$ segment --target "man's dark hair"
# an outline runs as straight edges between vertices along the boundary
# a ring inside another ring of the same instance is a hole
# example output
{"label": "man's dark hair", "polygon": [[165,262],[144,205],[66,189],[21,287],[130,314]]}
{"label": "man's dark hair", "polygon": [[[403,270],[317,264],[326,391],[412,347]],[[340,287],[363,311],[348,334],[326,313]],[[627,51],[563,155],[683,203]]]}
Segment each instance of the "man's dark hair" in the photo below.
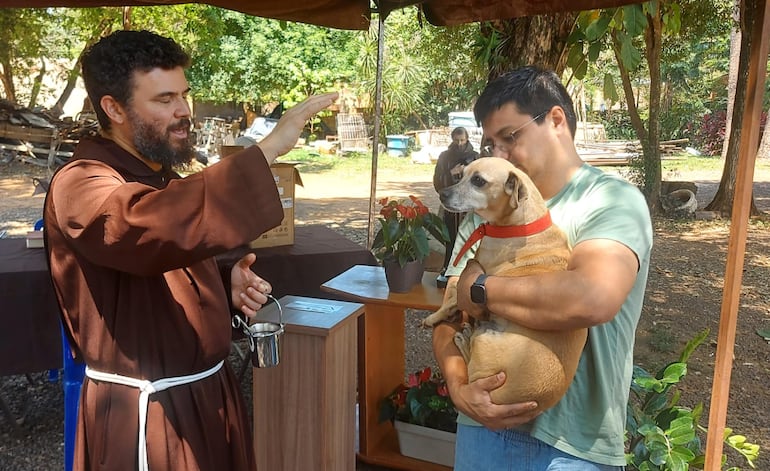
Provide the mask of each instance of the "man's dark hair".
{"label": "man's dark hair", "polygon": [[464,136],[467,140],[469,137],[467,130],[463,127],[455,127],[451,132],[451,137],[454,138],[458,136]]}
{"label": "man's dark hair", "polygon": [[[475,103],[474,110],[475,118],[480,124],[492,113],[508,103],[514,103],[519,112],[535,117],[550,110],[554,106],[560,106],[564,111],[573,139],[576,131],[576,118],[572,101],[567,91],[556,74],[552,71],[532,66],[526,66],[506,73],[489,82]],[[544,115],[536,120],[539,125],[544,121]]]}
{"label": "man's dark hair", "polygon": [[175,41],[148,31],[132,31],[120,30],[103,38],[88,49],[82,59],[82,75],[86,89],[101,127],[108,131],[111,125],[109,119],[100,104],[103,96],[109,95],[122,105],[127,105],[133,93],[135,71],[148,72],[155,68],[167,70],[189,66],[189,57]]}

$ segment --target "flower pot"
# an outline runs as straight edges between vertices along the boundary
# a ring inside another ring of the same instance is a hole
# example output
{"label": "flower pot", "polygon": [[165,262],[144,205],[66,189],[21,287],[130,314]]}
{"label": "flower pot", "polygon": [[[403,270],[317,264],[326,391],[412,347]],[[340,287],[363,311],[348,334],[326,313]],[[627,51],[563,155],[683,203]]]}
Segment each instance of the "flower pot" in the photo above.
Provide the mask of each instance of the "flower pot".
{"label": "flower pot", "polygon": [[421,426],[399,421],[394,421],[394,426],[397,432],[399,447],[402,455],[439,464],[450,467],[454,467],[455,445],[456,434]]}
{"label": "flower pot", "polygon": [[384,260],[383,264],[387,282],[390,292],[402,293],[410,291],[412,287],[421,282],[424,271],[424,266],[423,261],[408,261],[403,268],[397,261]]}

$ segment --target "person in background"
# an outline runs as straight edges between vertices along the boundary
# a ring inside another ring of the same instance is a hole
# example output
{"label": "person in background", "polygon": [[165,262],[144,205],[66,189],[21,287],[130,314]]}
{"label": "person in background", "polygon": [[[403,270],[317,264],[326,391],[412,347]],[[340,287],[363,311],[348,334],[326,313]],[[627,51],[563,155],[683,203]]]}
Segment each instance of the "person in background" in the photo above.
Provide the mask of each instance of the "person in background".
{"label": "person in background", "polygon": [[[466,129],[462,127],[457,127],[450,132],[452,141],[448,148],[440,154],[434,170],[433,183],[436,192],[440,192],[441,190],[458,182],[462,177],[464,167],[479,157],[479,153],[474,150]],[[444,270],[448,265],[457,234],[458,227],[465,214],[446,211],[442,207],[443,219],[449,231],[450,238],[445,247]]]}
{"label": "person in background", "polygon": [[[446,271],[449,285],[456,284],[458,305],[465,317],[481,318],[486,311],[532,329],[551,330],[586,328],[590,331],[572,384],[558,404],[535,417],[535,402],[507,405],[492,404],[489,392],[511,379],[501,373],[469,383],[467,366],[452,339],[460,324],[442,323],[433,328],[434,354],[445,377],[451,398],[459,410],[455,470],[580,471],[622,470],[626,464],[624,442],[626,411],[632,374],[635,332],[642,308],[652,245],[652,228],[648,209],[642,193],[628,182],[583,162],[574,145],[576,120],[570,96],[554,72],[526,66],[503,75],[487,84],[474,107],[475,118],[482,124],[486,145],[494,158],[505,158],[528,174],[546,200],[553,222],[567,234],[572,251],[566,271],[512,278],[493,276],[485,277],[474,263],[465,268],[478,243]],[[461,247],[482,221],[474,212],[462,222],[455,247]]]}
{"label": "person in background", "polygon": [[81,140],[71,160],[54,175],[44,207],[46,247],[51,275],[67,334],[76,356],[88,365],[80,399],[73,470],[256,470],[252,437],[239,382],[226,360],[230,350],[233,313],[252,317],[267,300],[272,287],[249,269],[257,257],[249,253],[231,267],[218,267],[213,256],[247,243],[281,222],[284,214],[269,164],[292,148],[307,120],[336,101],[337,93],[313,96],[286,112],[272,133],[262,142],[183,179],[172,168],[193,158],[190,109],[186,99],[190,89],[184,73],[189,57],[174,41],[146,31],[117,31],[89,47],[82,60],[82,77],[100,123],[100,136]]}

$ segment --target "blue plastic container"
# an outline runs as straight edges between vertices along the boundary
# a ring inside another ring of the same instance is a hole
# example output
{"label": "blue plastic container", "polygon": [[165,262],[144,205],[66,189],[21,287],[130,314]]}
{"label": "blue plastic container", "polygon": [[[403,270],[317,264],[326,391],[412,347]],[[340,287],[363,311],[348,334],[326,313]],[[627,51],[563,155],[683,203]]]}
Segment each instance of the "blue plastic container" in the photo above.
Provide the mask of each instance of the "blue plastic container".
{"label": "blue plastic container", "polygon": [[387,144],[387,148],[388,154],[398,156],[402,156],[406,154],[409,142],[410,136],[404,135],[386,135]]}

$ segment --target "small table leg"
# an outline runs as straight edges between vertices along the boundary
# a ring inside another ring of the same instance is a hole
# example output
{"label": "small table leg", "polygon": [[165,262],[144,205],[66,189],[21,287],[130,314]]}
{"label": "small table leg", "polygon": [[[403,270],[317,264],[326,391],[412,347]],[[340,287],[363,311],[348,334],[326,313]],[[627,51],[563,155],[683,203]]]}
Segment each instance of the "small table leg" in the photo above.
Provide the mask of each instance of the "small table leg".
{"label": "small table leg", "polygon": [[359,331],[359,374],[360,449],[360,453],[365,456],[380,448],[384,439],[397,444],[394,429],[389,422],[379,423],[379,404],[395,387],[404,381],[405,345],[404,308],[367,304],[364,315],[360,318]]}

